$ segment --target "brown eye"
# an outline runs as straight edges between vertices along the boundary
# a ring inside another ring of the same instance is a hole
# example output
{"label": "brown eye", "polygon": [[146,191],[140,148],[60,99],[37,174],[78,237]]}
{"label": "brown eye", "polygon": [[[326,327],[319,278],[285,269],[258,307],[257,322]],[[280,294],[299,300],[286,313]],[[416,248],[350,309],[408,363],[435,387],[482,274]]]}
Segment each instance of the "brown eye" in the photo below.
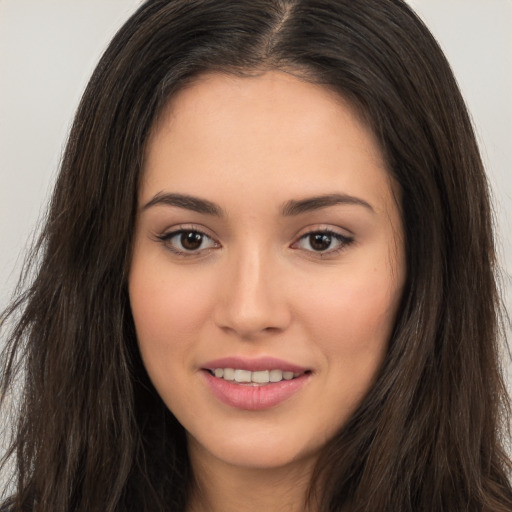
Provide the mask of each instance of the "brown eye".
{"label": "brown eye", "polygon": [[331,246],[332,240],[332,235],[325,233],[315,233],[310,235],[309,236],[309,243],[312,249],[316,251],[323,251],[327,250]]}
{"label": "brown eye", "polygon": [[198,250],[201,246],[203,241],[203,236],[201,233],[194,231],[190,231],[188,232],[183,232],[180,238],[180,242],[183,248],[184,249],[190,251]]}
{"label": "brown eye", "polygon": [[219,248],[221,245],[203,232],[191,229],[180,229],[157,237],[164,245],[167,249],[176,254],[186,256],[192,256],[203,253],[205,251],[212,249]]}
{"label": "brown eye", "polygon": [[323,230],[306,233],[296,242],[291,247],[295,249],[300,249],[309,252],[324,255],[335,254],[351,244],[354,240],[353,238],[345,236],[340,233],[328,230]]}

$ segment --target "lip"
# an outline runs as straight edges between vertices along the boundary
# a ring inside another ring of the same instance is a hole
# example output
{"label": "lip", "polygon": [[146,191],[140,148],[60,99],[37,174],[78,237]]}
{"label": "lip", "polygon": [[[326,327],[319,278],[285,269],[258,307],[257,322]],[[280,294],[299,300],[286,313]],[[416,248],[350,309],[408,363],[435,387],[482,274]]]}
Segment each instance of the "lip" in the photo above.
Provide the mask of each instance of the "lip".
{"label": "lip", "polygon": [[[202,368],[201,372],[209,389],[215,397],[223,403],[233,408],[250,411],[260,411],[276,407],[299,392],[310,379],[311,373],[308,369],[279,359],[268,357],[253,359],[247,359],[235,357],[228,357],[207,362]],[[279,382],[260,385],[241,384],[215,377],[209,371],[217,368],[231,368],[252,371],[279,369],[302,374],[291,380],[283,380]]]}

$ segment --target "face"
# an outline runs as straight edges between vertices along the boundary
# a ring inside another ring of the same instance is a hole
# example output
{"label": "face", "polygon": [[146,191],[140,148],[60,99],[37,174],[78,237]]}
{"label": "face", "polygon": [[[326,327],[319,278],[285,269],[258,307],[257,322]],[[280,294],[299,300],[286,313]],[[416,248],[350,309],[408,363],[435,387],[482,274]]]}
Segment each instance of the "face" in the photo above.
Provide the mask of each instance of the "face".
{"label": "face", "polygon": [[247,79],[221,74],[207,74],[175,96],[157,123],[149,142],[139,199],[139,210],[129,282],[130,300],[143,362],[158,393],[187,431],[192,458],[217,460],[233,465],[256,468],[280,467],[314,460],[322,446],[344,425],[373,383],[385,356],[405,277],[401,221],[395,200],[396,194],[375,138],[349,105],[332,92],[278,71]]}

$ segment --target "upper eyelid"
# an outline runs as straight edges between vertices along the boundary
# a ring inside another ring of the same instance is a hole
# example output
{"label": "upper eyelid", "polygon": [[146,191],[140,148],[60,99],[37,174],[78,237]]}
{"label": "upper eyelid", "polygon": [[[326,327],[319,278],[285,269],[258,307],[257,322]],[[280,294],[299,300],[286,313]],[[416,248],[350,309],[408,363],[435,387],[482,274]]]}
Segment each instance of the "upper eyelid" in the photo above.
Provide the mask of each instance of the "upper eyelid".
{"label": "upper eyelid", "polygon": [[344,242],[353,242],[355,238],[351,235],[345,235],[336,231],[327,229],[313,229],[315,230],[308,231],[304,233],[296,238],[292,245],[297,244],[301,240],[305,238],[314,234],[323,233],[333,236],[335,238],[341,239]]}
{"label": "upper eyelid", "polygon": [[210,238],[213,240],[217,241],[217,237],[208,229],[205,227],[193,224],[182,224],[173,226],[162,231],[158,236],[158,238],[165,237],[169,237],[177,234],[181,232],[192,231],[197,232]]}
{"label": "upper eyelid", "polygon": [[346,238],[354,238],[354,234],[351,230],[337,226],[330,225],[324,224],[315,224],[301,229],[296,232],[295,237],[296,240],[313,233],[318,233],[322,232],[331,233]]}
{"label": "upper eyelid", "polygon": [[314,233],[326,233],[335,234],[348,237],[353,235],[346,235],[343,233],[334,228],[314,228],[306,231],[300,236],[302,236]]}

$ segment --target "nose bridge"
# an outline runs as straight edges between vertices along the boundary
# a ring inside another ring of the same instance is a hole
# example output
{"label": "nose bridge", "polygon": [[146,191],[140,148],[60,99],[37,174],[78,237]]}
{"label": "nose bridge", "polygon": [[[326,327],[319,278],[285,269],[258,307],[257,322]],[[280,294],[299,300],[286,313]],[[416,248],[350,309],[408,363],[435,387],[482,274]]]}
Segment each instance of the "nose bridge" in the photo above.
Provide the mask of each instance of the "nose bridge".
{"label": "nose bridge", "polygon": [[283,329],[289,321],[289,315],[286,298],[279,279],[279,263],[276,257],[268,248],[248,244],[231,253],[226,266],[228,270],[222,281],[222,295],[218,305],[218,322],[221,327],[235,331],[240,335],[245,337],[266,331]]}

